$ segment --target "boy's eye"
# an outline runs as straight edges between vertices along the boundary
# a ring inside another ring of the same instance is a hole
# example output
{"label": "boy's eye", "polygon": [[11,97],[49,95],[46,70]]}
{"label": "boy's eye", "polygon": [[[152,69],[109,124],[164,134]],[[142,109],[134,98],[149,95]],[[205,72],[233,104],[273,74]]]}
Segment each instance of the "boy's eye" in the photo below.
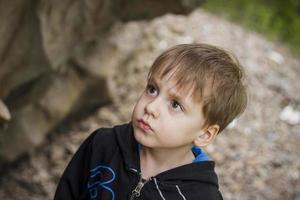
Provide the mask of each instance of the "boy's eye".
{"label": "boy's eye", "polygon": [[147,93],[152,96],[156,96],[158,92],[154,86],[152,85],[148,85],[147,88]]}
{"label": "boy's eye", "polygon": [[183,111],[182,107],[181,106],[177,101],[173,100],[172,99],[171,104],[172,109],[176,111],[176,112]]}

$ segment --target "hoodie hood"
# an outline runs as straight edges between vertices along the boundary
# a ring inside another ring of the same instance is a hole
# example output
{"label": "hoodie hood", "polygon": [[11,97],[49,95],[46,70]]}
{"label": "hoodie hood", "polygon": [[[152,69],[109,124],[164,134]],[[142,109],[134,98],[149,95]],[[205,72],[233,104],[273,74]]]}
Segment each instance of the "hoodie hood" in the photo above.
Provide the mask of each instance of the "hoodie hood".
{"label": "hoodie hood", "polygon": [[[214,170],[215,162],[206,160],[208,161],[197,161],[190,164],[185,165],[174,168],[166,171],[159,174],[154,177],[156,179],[160,182],[166,182],[171,184],[173,182],[176,184],[182,182],[188,183],[199,182],[215,185],[218,188],[218,179],[216,174]],[[114,130],[117,136],[117,141],[121,150],[124,159],[125,165],[128,170],[133,169],[140,172],[139,146],[133,135],[133,129],[131,122],[125,126],[116,126]],[[128,131],[132,134],[123,134]]]}
{"label": "hoodie hood", "polygon": [[[114,127],[114,131],[116,135],[117,139],[117,142],[119,146],[127,169],[135,169],[140,172],[140,166],[139,151],[138,144],[134,137],[132,124],[131,122],[125,125],[116,126]],[[125,134],[129,132],[131,134]]]}
{"label": "hoodie hood", "polygon": [[159,180],[166,182],[200,182],[214,185],[218,188],[218,179],[216,174],[214,171],[214,162],[212,161],[200,161],[202,162],[193,163],[185,165],[175,168],[171,169],[157,175],[156,178]]}

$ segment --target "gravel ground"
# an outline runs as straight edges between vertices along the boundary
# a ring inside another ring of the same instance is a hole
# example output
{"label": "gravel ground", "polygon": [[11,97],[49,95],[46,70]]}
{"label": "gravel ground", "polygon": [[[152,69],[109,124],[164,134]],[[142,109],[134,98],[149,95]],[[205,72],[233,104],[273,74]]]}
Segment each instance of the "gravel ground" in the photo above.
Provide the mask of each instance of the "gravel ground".
{"label": "gravel ground", "polygon": [[205,150],[216,162],[216,169],[219,175],[220,186],[224,199],[235,200],[253,200],[257,199],[288,200],[300,200],[300,88],[299,80],[300,76],[300,60],[295,58],[283,47],[266,40],[259,34],[243,30],[241,27],[225,20],[207,13],[202,10],[198,10],[187,16],[166,15],[151,21],[130,22],[126,24],[117,24],[111,32],[110,41],[119,52],[126,56],[118,66],[114,68],[109,84],[113,98],[113,104],[101,108],[91,116],[76,123],[69,123],[52,133],[42,146],[1,175],[0,184],[0,199],[20,200],[52,199],[59,178],[66,165],[82,141],[94,130],[99,127],[110,126],[129,121],[133,106],[144,86],[148,69],[155,57],[168,47],[179,43],[204,42],[217,45],[230,50],[236,55],[246,70],[249,93],[249,106],[243,115],[232,123],[216,140],[212,145],[208,146]]}

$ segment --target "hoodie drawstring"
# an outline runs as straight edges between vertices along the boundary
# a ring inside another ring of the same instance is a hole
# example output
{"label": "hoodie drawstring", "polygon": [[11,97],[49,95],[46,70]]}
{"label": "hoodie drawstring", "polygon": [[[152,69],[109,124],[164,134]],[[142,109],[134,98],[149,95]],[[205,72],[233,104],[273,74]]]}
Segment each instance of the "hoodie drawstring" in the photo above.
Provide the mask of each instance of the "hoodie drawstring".
{"label": "hoodie drawstring", "polygon": [[157,183],[157,181],[155,177],[154,179],[154,183],[155,181],[156,188],[158,191],[162,199],[165,200],[164,196],[163,196],[161,191]]}
{"label": "hoodie drawstring", "polygon": [[176,187],[180,195],[183,199],[184,200],[186,200],[185,196],[183,195],[178,185],[176,185]]}
{"label": "hoodie drawstring", "polygon": [[[164,200],[165,200],[165,198],[162,193],[157,183],[157,182],[156,178],[152,179],[154,180],[156,186],[156,190],[157,189],[159,193],[161,198]],[[180,195],[183,199],[184,200],[186,200],[186,198],[182,193],[178,185],[176,185],[177,190]]]}

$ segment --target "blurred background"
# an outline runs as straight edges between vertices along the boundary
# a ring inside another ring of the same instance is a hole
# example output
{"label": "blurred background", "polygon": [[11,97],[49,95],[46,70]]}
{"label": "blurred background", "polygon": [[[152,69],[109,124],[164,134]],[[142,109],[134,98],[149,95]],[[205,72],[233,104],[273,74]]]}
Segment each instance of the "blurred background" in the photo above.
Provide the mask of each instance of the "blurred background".
{"label": "blurred background", "polygon": [[222,1],[214,0],[210,0],[205,3],[203,7],[209,11],[213,13],[235,22],[242,26],[247,30],[259,32],[269,39],[275,41],[283,43],[295,53],[299,58],[300,52],[300,17],[299,19],[300,11],[300,0],[251,0],[220,0]]}
{"label": "blurred background", "polygon": [[300,2],[295,0],[212,0],[208,1],[200,0],[80,0],[50,1],[44,0],[10,1],[0,0],[0,191],[0,199],[20,200],[52,199],[59,179],[68,162],[84,139],[94,130],[100,127],[110,126],[130,121],[131,112],[136,101],[145,86],[147,72],[155,58],[166,49],[177,44],[186,43],[208,43],[227,49],[236,55],[246,70],[249,98],[249,104],[244,114],[236,120],[218,136],[214,144],[208,146],[205,150],[216,163],[216,169],[219,176],[220,188],[225,199],[240,200],[266,199],[279,200],[300,200],[300,194],[300,36]]}

